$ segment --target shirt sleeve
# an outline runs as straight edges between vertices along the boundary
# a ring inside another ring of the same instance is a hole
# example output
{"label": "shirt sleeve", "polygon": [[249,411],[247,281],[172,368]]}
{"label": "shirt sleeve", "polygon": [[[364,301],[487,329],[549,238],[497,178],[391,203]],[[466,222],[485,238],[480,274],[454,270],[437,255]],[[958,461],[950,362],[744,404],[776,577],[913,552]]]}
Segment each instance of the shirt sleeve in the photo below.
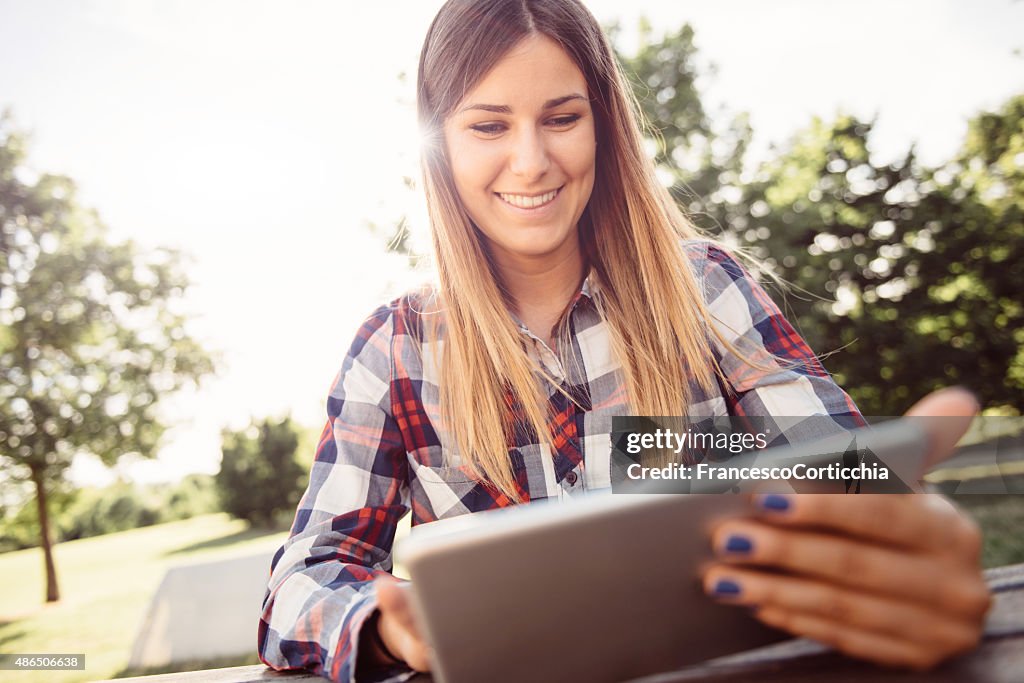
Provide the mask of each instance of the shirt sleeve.
{"label": "shirt sleeve", "polygon": [[698,276],[717,336],[712,334],[716,356],[726,381],[723,391],[729,415],[771,417],[778,427],[770,442],[774,445],[819,438],[839,430],[862,426],[864,421],[854,402],[834,381],[805,341],[796,331],[761,285],[731,254],[713,243],[700,241],[686,244]]}
{"label": "shirt sleeve", "polygon": [[[402,437],[390,407],[391,354],[394,308],[380,307],[361,326],[329,394],[327,405],[328,419],[320,439],[307,488],[299,503],[290,536],[274,557],[258,633],[258,652],[263,663],[277,670],[306,668],[333,681],[355,681],[360,628],[377,607],[372,578],[392,570],[391,551],[397,523],[409,510],[408,469]],[[381,672],[377,679],[397,676],[397,681],[412,674],[404,670]],[[368,680],[362,670],[358,680]]]}

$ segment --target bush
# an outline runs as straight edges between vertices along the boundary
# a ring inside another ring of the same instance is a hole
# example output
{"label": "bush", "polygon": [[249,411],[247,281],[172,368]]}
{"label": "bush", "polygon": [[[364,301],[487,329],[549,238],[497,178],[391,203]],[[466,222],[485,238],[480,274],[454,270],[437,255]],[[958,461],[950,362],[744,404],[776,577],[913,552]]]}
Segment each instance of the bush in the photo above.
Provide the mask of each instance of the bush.
{"label": "bush", "polygon": [[[166,522],[185,519],[219,510],[213,476],[193,473],[178,483],[140,486],[121,481],[105,488],[56,489],[49,494],[53,508],[60,511],[52,516],[53,542],[74,540]],[[0,508],[0,552],[4,552],[39,546],[38,519],[34,495],[22,496],[20,504]]]}
{"label": "bush", "polygon": [[191,474],[183,479],[168,495],[165,507],[166,513],[170,519],[178,520],[219,511],[220,508],[213,475]]}
{"label": "bush", "polygon": [[76,501],[57,518],[55,526],[59,540],[65,541],[96,536],[154,524],[163,521],[161,500],[153,494],[153,488],[143,489],[124,482],[120,482],[105,489],[83,489]]}
{"label": "bush", "polygon": [[295,459],[300,433],[287,416],[277,424],[269,419],[251,425],[248,429],[238,432],[225,431],[223,435],[222,459],[221,468],[215,479],[222,510],[258,526],[273,527],[280,519],[293,512],[305,486],[306,471]]}
{"label": "bush", "polygon": [[[8,497],[0,505],[0,552],[5,552],[35,547],[39,546],[40,538],[36,498],[34,487],[30,485],[19,484],[8,480],[3,482],[0,492]],[[68,481],[50,481],[47,485],[47,496],[50,503],[50,509],[66,509],[78,499],[79,491],[71,486]],[[56,541],[61,540],[60,532],[53,525],[51,516],[51,540]]]}
{"label": "bush", "polygon": [[36,503],[34,498],[30,498],[28,501],[17,507],[8,506],[4,509],[2,518],[0,518],[0,552],[6,552],[39,546],[38,517],[36,511]]}

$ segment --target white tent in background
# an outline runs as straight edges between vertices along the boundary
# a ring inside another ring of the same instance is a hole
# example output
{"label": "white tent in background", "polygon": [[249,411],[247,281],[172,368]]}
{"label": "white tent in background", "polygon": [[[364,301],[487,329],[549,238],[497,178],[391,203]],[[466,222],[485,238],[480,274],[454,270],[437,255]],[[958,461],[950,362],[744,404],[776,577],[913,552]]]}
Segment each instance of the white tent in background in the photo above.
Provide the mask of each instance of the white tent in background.
{"label": "white tent in background", "polygon": [[129,662],[129,669],[139,669],[164,666],[175,663],[244,656],[256,652],[258,621],[269,575],[272,553],[261,554],[212,562],[174,567],[168,570],[155,593],[136,636]]}

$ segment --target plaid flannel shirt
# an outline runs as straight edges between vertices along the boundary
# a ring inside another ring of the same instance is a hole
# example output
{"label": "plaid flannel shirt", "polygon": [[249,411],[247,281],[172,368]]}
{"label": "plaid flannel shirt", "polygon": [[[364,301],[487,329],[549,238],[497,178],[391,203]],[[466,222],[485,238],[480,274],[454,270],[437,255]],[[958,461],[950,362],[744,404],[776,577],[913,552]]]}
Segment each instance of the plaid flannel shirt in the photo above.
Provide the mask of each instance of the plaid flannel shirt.
{"label": "plaid flannel shirt", "polygon": [[[398,520],[411,511],[413,525],[508,505],[512,501],[468,476],[435,428],[439,414],[438,373],[427,343],[419,354],[411,336],[422,334],[414,300],[408,295],[374,311],[359,329],[327,399],[328,420],[320,439],[308,487],[299,505],[289,539],[274,557],[258,635],[259,656],[267,665],[279,669],[308,668],[335,681],[354,681],[360,628],[376,607],[372,578],[392,569],[392,546]],[[717,328],[733,343],[774,366],[772,370],[754,370],[716,341],[715,353],[730,386],[707,393],[694,383],[688,416],[831,416],[846,426],[860,416],[853,402],[835,383],[759,284],[729,254],[710,242],[694,240],[684,246]],[[554,453],[518,431],[508,452],[523,500],[566,499],[610,486],[611,417],[630,414],[621,373],[611,351],[606,327],[595,310],[589,279],[572,302],[570,314],[571,348],[560,358],[520,323],[528,353],[578,402],[578,406],[552,387],[549,397]]]}

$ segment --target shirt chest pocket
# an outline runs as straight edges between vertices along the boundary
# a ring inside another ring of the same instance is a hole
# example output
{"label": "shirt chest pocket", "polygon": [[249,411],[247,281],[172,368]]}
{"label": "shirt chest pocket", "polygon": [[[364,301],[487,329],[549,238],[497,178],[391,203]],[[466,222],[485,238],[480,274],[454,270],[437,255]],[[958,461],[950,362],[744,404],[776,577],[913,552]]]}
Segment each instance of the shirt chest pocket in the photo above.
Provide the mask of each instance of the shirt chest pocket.
{"label": "shirt chest pocket", "polygon": [[[415,501],[432,514],[420,521],[432,521],[428,518],[441,519],[499,507],[492,489],[484,485],[473,473],[470,467],[459,458],[441,448],[435,448],[430,453],[409,454],[410,468],[413,473],[412,494]],[[521,462],[512,459],[515,476],[520,477]]]}
{"label": "shirt chest pocket", "polygon": [[423,522],[457,516],[475,511],[464,500],[471,495],[478,483],[462,467],[420,464],[413,459],[410,463],[414,474],[411,491],[414,502],[414,509],[419,507],[421,519],[417,521]]}

